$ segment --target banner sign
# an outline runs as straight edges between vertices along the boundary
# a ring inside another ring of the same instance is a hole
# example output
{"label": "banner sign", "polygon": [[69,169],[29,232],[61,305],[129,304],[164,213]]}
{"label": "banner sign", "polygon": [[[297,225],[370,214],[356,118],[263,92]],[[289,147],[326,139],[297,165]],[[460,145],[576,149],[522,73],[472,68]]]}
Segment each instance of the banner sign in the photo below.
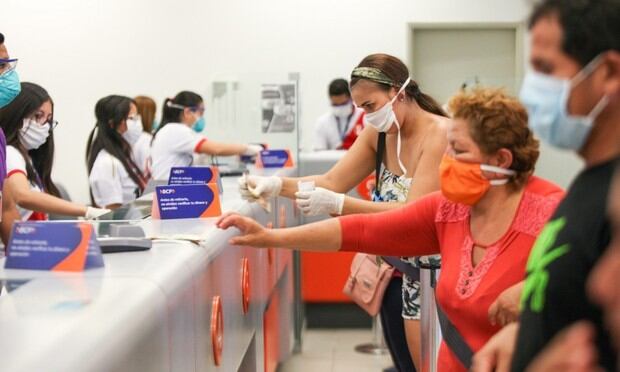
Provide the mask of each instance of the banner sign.
{"label": "banner sign", "polygon": [[156,186],[156,206],[158,210],[153,212],[153,218],[170,219],[215,217],[221,215],[221,208],[217,183],[211,183],[207,184],[181,185]]}
{"label": "banner sign", "polygon": [[77,222],[60,223],[52,222],[24,222],[15,222],[9,242],[5,268],[10,269],[23,269],[61,271],[82,271],[86,269],[103,267],[104,263],[93,226],[89,223]]}

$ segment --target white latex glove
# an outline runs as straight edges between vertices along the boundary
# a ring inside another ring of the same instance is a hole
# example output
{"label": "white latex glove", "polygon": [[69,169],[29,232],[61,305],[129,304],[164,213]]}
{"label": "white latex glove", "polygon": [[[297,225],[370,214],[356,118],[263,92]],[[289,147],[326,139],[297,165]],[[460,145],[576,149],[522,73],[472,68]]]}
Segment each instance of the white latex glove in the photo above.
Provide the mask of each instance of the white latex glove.
{"label": "white latex glove", "polygon": [[245,175],[238,179],[239,189],[241,195],[244,200],[255,201],[260,198],[266,199],[278,196],[282,187],[282,181],[280,177],[272,176],[268,177],[256,176],[247,176]]}
{"label": "white latex glove", "polygon": [[345,196],[344,194],[334,192],[317,186],[313,191],[299,191],[295,193],[296,199],[296,203],[304,215],[309,216],[313,216],[325,214],[335,214],[340,215],[342,212]]}
{"label": "white latex glove", "polygon": [[258,155],[262,150],[263,152],[263,147],[259,145],[253,144],[247,144],[246,147],[247,145],[246,149],[242,155],[247,156],[253,156]]}
{"label": "white latex glove", "polygon": [[112,210],[103,208],[87,207],[87,209],[84,218],[88,220],[92,220],[110,212]]}

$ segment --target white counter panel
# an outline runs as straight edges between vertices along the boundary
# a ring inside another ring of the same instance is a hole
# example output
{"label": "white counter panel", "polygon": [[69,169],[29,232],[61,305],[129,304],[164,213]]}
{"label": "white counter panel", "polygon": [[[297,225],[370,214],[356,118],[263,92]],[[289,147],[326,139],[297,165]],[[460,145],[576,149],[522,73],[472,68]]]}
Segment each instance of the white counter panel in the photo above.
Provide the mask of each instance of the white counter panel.
{"label": "white counter panel", "polygon": [[[142,226],[148,236],[168,237],[180,234],[198,236],[199,243],[175,239],[155,240],[150,251],[104,254],[105,267],[80,273],[57,273],[23,270],[4,270],[4,259],[0,260],[0,277],[12,291],[0,297],[0,347],[3,351],[2,371],[188,371],[237,370],[241,364],[255,366],[255,370],[263,370],[262,320],[266,305],[273,294],[279,271],[284,272],[286,265],[290,265],[290,251],[277,252],[230,246],[227,241],[238,232],[234,228],[224,232],[214,227],[215,219],[162,220],[145,220],[133,222]],[[270,222],[277,226],[277,201],[272,201],[273,211],[268,213],[256,204],[249,204],[239,199],[236,178],[224,178],[223,211],[233,210],[256,219],[263,224]],[[212,297],[221,295],[224,312],[224,344],[222,366],[215,368],[210,338]],[[244,257],[248,259],[251,278],[250,312],[243,314],[241,300],[241,261]],[[288,219],[294,214],[287,211],[283,217]],[[280,171],[268,171],[262,174],[283,173]],[[296,224],[292,218],[287,224]],[[285,280],[293,280],[290,274]]]}

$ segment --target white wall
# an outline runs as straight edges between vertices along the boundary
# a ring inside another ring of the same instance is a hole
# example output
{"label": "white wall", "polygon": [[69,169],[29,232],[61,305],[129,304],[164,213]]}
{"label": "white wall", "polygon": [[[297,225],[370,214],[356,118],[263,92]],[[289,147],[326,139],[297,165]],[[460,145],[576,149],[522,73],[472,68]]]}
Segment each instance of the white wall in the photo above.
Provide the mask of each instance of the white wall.
{"label": "white wall", "polygon": [[[267,76],[276,72],[301,72],[302,133],[304,147],[311,147],[313,120],[327,109],[327,83],[335,77],[348,77],[351,70],[366,54],[383,51],[407,59],[408,22],[513,22],[523,20],[529,10],[524,0],[432,0],[393,0],[380,2],[367,0],[315,0],[311,1],[259,0],[176,0],[71,0],[43,1],[2,0],[0,15],[0,30],[7,38],[6,43],[12,56],[20,58],[18,69],[23,81],[34,81],[48,89],[56,102],[56,116],[61,124],[57,132],[55,179],[67,186],[74,199],[87,202],[88,192],[84,156],[86,138],[94,123],[94,105],[99,98],[114,93],[128,95],[149,94],[159,102],[185,88],[206,94],[211,81],[230,76]],[[213,139],[238,140],[243,137],[240,133],[209,123],[208,135]]]}

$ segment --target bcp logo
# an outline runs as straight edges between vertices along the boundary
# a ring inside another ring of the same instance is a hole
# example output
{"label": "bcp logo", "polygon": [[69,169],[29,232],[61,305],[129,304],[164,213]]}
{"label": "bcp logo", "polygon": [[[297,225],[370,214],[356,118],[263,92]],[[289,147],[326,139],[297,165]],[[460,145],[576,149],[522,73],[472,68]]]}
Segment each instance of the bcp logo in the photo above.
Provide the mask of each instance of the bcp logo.
{"label": "bcp logo", "polygon": [[160,193],[165,195],[174,194],[175,192],[175,190],[173,189],[162,189],[161,188]]}
{"label": "bcp logo", "polygon": [[31,226],[18,226],[16,227],[16,231],[18,234],[22,234],[25,235],[35,233],[36,231],[35,227]]}
{"label": "bcp logo", "polygon": [[181,169],[177,169],[172,171],[173,173],[173,174],[177,175],[186,173],[185,172],[185,171]]}

